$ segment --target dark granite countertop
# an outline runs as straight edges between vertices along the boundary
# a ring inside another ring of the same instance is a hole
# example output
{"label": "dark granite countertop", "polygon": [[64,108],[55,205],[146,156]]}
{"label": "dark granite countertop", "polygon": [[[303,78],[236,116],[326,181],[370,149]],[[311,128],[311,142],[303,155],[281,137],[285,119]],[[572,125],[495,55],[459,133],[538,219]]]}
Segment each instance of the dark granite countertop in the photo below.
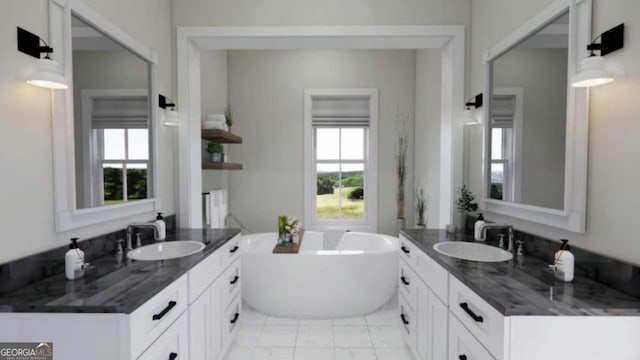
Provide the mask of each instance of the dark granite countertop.
{"label": "dark granite countertop", "polygon": [[548,268],[548,263],[533,256],[516,256],[508,262],[488,263],[469,261],[453,258],[436,252],[433,248],[434,243],[448,241],[474,241],[472,236],[459,233],[451,235],[444,231],[404,229],[402,233],[414,244],[500,312],[506,316],[640,316],[640,299],[626,294],[605,285],[577,275],[571,283],[556,281],[552,284],[542,281],[541,270]]}
{"label": "dark granite countertop", "polygon": [[241,231],[236,229],[179,229],[167,234],[167,241],[186,240],[203,241],[206,245],[202,252],[182,258],[160,261],[130,261],[125,254],[120,262],[115,254],[106,255],[92,261],[90,274],[81,279],[69,281],[61,274],[49,277],[12,292],[0,296],[0,312],[43,312],[84,313],[131,313],[216,250]]}

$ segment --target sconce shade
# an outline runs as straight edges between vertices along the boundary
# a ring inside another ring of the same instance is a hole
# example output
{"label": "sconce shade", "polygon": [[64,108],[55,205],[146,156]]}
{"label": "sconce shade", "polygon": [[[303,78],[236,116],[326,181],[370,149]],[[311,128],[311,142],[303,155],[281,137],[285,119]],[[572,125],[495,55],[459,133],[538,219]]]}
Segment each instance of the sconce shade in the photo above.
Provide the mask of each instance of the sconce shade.
{"label": "sconce shade", "polygon": [[476,125],[482,123],[475,117],[474,110],[472,109],[467,109],[463,111],[461,121],[462,125]]}
{"label": "sconce shade", "polygon": [[577,74],[574,77],[572,83],[572,87],[590,87],[602,85],[613,82],[614,80],[613,76],[605,67],[604,59],[600,56],[591,56],[582,60],[579,65]]}
{"label": "sconce shade", "polygon": [[178,112],[174,110],[165,110],[164,112],[164,116],[163,125],[168,126],[181,126],[180,121],[178,116]]}
{"label": "sconce shade", "polygon": [[59,64],[51,59],[45,58],[42,59],[38,59],[35,63],[33,72],[27,77],[27,83],[32,85],[50,89],[68,89],[68,84],[66,78],[61,73]]}

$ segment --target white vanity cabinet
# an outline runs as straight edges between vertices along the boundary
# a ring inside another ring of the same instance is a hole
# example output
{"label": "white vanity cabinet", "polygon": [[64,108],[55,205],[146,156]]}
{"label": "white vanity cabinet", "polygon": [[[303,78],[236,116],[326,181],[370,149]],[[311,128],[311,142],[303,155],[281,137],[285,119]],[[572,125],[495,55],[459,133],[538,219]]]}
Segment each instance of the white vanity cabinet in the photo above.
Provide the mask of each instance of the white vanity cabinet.
{"label": "white vanity cabinet", "polygon": [[403,329],[406,342],[416,358],[420,360],[531,360],[551,359],[584,360],[616,359],[635,360],[640,359],[640,347],[636,339],[640,326],[640,316],[574,315],[561,316],[545,315],[523,315],[505,316],[403,236],[400,234],[400,241],[405,250],[400,252],[399,312],[405,325]]}
{"label": "white vanity cabinet", "polygon": [[190,295],[193,299],[189,307],[189,344],[191,360],[209,360],[222,359],[234,339],[240,315],[240,277],[239,236],[227,243],[219,250],[190,271]]}
{"label": "white vanity cabinet", "polygon": [[53,342],[54,358],[69,360],[130,360],[134,359],[143,360],[221,360],[237,334],[241,307],[241,283],[239,241],[241,235],[237,235],[136,309],[131,314],[117,313],[0,313],[0,342]]}
{"label": "white vanity cabinet", "polygon": [[[419,276],[420,269],[425,269],[424,264],[421,268],[421,254],[417,248],[407,240],[401,238],[401,244],[404,248],[401,253],[400,270],[399,312],[403,326],[403,332],[406,342],[416,358],[422,360],[436,360],[445,359],[447,352],[447,334],[448,312],[447,306],[434,292],[424,278],[431,280],[432,273],[424,274],[428,276]],[[438,289],[440,281],[447,281],[445,270],[443,280],[439,279],[431,283]]]}

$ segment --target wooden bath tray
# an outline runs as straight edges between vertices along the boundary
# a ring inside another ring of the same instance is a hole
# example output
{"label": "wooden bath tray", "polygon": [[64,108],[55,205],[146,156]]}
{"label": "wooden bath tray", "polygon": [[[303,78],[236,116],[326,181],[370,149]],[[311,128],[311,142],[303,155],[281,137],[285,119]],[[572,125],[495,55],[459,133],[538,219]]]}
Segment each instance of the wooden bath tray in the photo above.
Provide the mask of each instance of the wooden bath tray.
{"label": "wooden bath tray", "polygon": [[300,249],[300,246],[303,240],[304,236],[304,230],[301,230],[299,238],[299,242],[286,245],[276,245],[273,250],[272,254],[298,254]]}

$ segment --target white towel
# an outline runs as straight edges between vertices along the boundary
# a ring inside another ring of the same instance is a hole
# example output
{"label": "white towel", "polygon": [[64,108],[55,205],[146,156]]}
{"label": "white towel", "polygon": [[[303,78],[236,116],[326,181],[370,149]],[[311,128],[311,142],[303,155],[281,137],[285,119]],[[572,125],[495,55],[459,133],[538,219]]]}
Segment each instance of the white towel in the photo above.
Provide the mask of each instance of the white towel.
{"label": "white towel", "polygon": [[207,120],[210,121],[217,121],[221,122],[226,123],[226,118],[224,114],[208,114],[207,116]]}

